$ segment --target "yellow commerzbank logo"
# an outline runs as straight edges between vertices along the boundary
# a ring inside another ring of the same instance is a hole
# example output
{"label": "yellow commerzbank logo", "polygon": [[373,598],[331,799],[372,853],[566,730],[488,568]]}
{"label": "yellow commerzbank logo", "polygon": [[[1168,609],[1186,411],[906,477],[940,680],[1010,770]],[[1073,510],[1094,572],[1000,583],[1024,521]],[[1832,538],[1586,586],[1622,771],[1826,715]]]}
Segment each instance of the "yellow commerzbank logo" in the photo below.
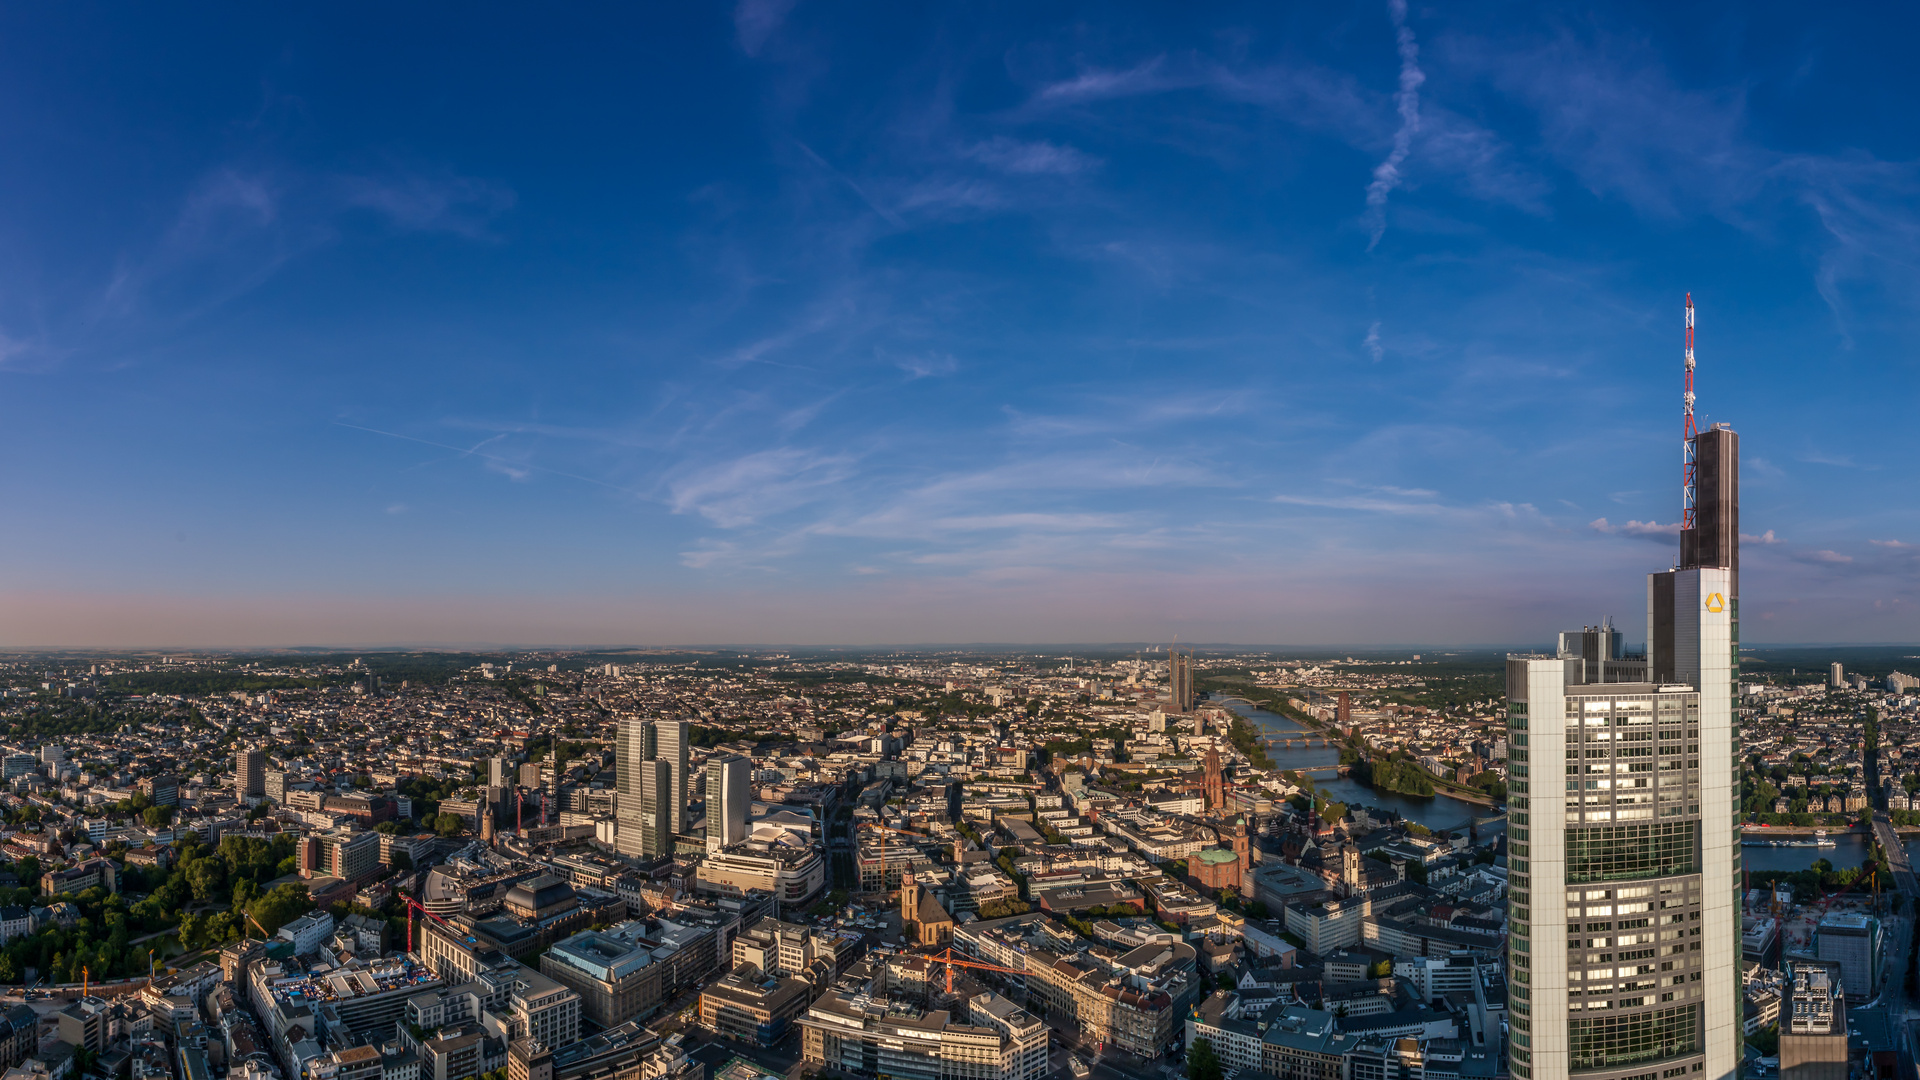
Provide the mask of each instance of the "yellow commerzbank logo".
{"label": "yellow commerzbank logo", "polygon": [[1711,594],[1706,598],[1705,605],[1707,611],[1711,613],[1719,613],[1723,611],[1725,606],[1724,598],[1722,594],[1716,592]]}

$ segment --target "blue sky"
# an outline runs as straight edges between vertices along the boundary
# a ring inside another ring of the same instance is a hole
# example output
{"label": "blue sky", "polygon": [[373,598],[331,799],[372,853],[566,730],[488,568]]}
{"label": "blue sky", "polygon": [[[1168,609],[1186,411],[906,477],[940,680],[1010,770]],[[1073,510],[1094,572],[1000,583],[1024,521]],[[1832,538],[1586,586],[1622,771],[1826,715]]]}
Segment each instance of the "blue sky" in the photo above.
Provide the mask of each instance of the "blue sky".
{"label": "blue sky", "polygon": [[1191,640],[1291,644],[1530,642],[1609,614],[1639,635],[1646,571],[1670,565],[1678,512],[1682,296],[1698,304],[1701,413],[1739,428],[1745,456],[1744,636],[1751,642],[1908,641],[1916,637],[1915,340],[1920,318],[1920,133],[1910,11],[1790,5],[830,5],[752,0],[733,5],[338,5],[316,11],[29,4],[0,15],[0,497],[0,644],[590,643]]}

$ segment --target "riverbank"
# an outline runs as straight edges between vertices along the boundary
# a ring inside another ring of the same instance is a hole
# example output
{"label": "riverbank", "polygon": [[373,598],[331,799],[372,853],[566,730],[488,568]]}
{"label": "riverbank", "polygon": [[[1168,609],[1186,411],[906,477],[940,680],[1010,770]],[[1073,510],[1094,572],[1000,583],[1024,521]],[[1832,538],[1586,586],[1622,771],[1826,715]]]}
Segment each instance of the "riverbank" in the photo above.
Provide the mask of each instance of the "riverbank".
{"label": "riverbank", "polygon": [[[1284,692],[1247,683],[1215,681],[1208,687],[1221,695],[1221,700],[1232,699],[1279,716],[1313,733],[1323,735],[1331,746],[1373,756],[1374,751],[1331,726],[1291,706]],[[1417,795],[1366,785],[1367,790],[1411,798],[1443,796],[1478,806],[1496,807],[1502,804],[1479,789],[1435,775],[1421,767],[1421,771],[1434,788],[1433,796]]]}
{"label": "riverbank", "polygon": [[[1824,832],[1830,835],[1851,834],[1866,834],[1869,830],[1858,825],[1849,826],[1766,826],[1748,823],[1742,826],[1743,836],[1759,837],[1772,836],[1811,836],[1818,832]],[[1912,833],[1920,834],[1920,828],[1911,829]]]}

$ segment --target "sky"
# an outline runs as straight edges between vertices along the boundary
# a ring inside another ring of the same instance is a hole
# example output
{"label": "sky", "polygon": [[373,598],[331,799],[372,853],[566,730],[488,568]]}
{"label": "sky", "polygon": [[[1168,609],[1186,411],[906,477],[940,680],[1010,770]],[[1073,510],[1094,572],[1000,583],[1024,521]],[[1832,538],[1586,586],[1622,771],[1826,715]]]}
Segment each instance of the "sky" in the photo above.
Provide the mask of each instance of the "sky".
{"label": "sky", "polygon": [[735,4],[247,6],[11,5],[0,22],[0,646],[179,646],[1203,641],[1285,645],[1529,644],[1607,616],[1643,637],[1646,572],[1672,565],[1679,517],[1683,298],[1697,304],[1699,414],[1740,431],[1743,454],[1743,638],[1749,642],[1913,642],[1920,594],[1913,343],[1920,332],[1920,69],[1909,61],[1917,13],[1876,5],[1700,4],[846,4],[745,0]]}

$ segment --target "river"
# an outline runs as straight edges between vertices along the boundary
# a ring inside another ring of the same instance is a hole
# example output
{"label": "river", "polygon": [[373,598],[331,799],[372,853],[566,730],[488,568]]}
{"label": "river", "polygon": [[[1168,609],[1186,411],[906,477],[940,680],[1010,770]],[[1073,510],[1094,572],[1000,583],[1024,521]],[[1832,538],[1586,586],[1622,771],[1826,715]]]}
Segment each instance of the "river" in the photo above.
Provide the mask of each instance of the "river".
{"label": "river", "polygon": [[[1335,778],[1330,770],[1338,765],[1339,749],[1331,745],[1285,746],[1268,743],[1268,753],[1278,769],[1306,770],[1328,770],[1312,776],[1315,788],[1329,799],[1345,803],[1365,805],[1393,812],[1436,831],[1465,831],[1476,817],[1483,821],[1478,830],[1481,840],[1504,829],[1504,818],[1487,822],[1494,813],[1490,808],[1443,796],[1425,798],[1375,790],[1348,778]],[[1284,716],[1260,708],[1238,697],[1213,699],[1268,733],[1295,734],[1310,730]]]}
{"label": "river", "polygon": [[[1830,848],[1798,847],[1766,847],[1742,843],[1742,866],[1749,871],[1775,871],[1779,872],[1807,870],[1817,859],[1826,859],[1835,870],[1859,868],[1864,864],[1869,851],[1868,837],[1861,833],[1845,833],[1836,829],[1828,831],[1837,846]],[[1780,839],[1811,839],[1810,835],[1784,836]],[[1762,839],[1766,837],[1748,833],[1744,839]]]}

